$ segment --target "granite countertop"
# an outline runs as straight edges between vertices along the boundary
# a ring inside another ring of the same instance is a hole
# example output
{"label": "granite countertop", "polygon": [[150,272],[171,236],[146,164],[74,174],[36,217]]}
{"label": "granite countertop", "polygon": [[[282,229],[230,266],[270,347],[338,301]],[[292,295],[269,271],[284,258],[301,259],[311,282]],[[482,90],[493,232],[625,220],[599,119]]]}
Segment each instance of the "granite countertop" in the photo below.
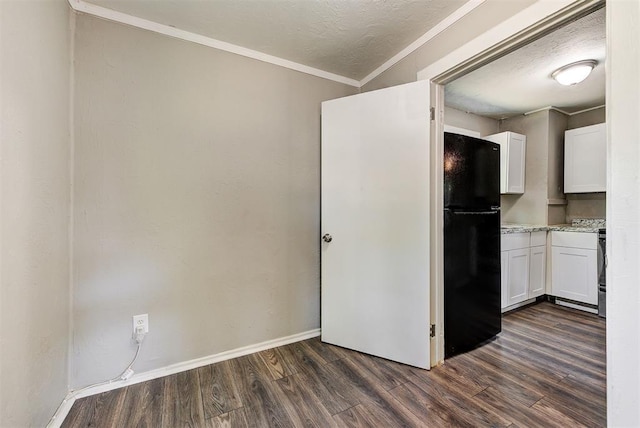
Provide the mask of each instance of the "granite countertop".
{"label": "granite countertop", "polygon": [[501,233],[503,234],[522,233],[542,231],[550,230],[548,226],[539,225],[523,224],[501,224]]}
{"label": "granite countertop", "polygon": [[545,225],[519,224],[501,224],[501,234],[520,233],[543,231],[555,231],[578,232],[593,233],[597,232],[601,229],[606,228],[606,223],[604,219],[574,219],[571,224],[564,224],[544,226]]}
{"label": "granite countertop", "polygon": [[548,227],[547,230],[552,231],[578,232],[593,233],[597,233],[602,227],[588,226],[575,226],[567,224],[568,225],[553,225]]}

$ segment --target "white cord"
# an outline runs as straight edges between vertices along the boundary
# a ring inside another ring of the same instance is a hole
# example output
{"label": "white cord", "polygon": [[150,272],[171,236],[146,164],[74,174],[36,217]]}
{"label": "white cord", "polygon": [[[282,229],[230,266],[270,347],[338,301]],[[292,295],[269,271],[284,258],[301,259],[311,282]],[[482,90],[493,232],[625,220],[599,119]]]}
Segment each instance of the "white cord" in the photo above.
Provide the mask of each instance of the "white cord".
{"label": "white cord", "polygon": [[120,380],[127,380],[132,376],[134,372],[133,373],[132,367],[136,361],[139,354],[141,348],[142,342],[139,342],[133,359],[127,368],[118,376],[108,381],[110,383]]}
{"label": "white cord", "polygon": [[56,418],[62,406],[70,400],[76,398],[78,394],[88,389],[101,386],[107,385],[115,382],[128,380],[132,376],[134,372],[132,368],[138,357],[146,333],[142,327],[138,327],[136,330],[134,339],[138,345],[132,361],[122,373],[118,376],[106,381],[89,385],[77,390],[71,390],[58,409],[51,418],[50,423]]}
{"label": "white cord", "polygon": [[115,382],[128,380],[134,373],[132,368],[136,361],[140,352],[145,335],[142,327],[137,327],[135,335],[135,340],[137,344],[137,348],[134,356],[132,360],[125,370],[116,377],[105,381],[89,385],[77,390],[72,391],[75,396],[84,391],[91,388],[107,385]]}

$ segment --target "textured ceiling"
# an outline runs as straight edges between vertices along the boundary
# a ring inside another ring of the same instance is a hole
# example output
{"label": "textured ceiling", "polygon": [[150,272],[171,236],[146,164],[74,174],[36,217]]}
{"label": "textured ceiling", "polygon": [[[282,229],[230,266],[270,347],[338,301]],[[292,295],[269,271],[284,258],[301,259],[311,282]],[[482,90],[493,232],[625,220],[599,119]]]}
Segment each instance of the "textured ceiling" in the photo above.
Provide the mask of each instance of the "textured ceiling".
{"label": "textured ceiling", "polygon": [[[181,29],[359,81],[365,77],[465,4],[468,0],[85,0],[90,3],[130,15]],[[445,98],[447,106],[489,117],[505,118],[547,107],[556,107],[569,113],[605,104],[605,11],[601,9],[446,85]],[[571,87],[561,86],[550,77],[552,72],[563,65],[585,59],[595,59],[599,64],[586,81]]]}
{"label": "textured ceiling", "polygon": [[[505,56],[446,85],[445,92],[445,101],[448,106],[461,110],[498,119],[513,116],[545,107],[552,106],[568,112],[574,112],[588,108],[603,105],[605,101],[605,9],[602,8],[547,35]],[[551,78],[552,72],[561,66],[585,59],[596,59],[598,64],[590,76],[582,83],[569,87],[560,85]]]}
{"label": "textured ceiling", "polygon": [[87,0],[93,4],[261,52],[357,80],[362,79],[467,2],[467,0],[113,0]]}

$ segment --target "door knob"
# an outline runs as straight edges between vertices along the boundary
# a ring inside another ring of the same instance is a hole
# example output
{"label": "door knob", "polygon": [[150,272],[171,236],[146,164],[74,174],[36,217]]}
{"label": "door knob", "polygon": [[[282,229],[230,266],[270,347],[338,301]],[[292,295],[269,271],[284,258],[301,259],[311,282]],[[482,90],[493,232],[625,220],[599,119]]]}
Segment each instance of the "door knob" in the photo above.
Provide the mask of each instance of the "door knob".
{"label": "door knob", "polygon": [[323,241],[324,241],[328,243],[332,241],[332,236],[330,234],[326,234],[322,237]]}

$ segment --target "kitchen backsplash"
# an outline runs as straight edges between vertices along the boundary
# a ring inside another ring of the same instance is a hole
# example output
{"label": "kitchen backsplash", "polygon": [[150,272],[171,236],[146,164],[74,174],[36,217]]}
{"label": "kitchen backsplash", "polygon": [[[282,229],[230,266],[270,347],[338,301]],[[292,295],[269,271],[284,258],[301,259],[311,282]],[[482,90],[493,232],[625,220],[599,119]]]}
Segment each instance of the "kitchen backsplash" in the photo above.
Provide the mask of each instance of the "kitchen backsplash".
{"label": "kitchen backsplash", "polygon": [[595,227],[604,228],[606,227],[606,223],[605,219],[588,219],[583,218],[579,219],[574,219],[570,222],[572,226],[581,227]]}
{"label": "kitchen backsplash", "polygon": [[566,211],[567,223],[571,223],[573,219],[588,218],[606,218],[606,193],[586,193],[584,194],[566,194],[567,204],[568,202]]}

